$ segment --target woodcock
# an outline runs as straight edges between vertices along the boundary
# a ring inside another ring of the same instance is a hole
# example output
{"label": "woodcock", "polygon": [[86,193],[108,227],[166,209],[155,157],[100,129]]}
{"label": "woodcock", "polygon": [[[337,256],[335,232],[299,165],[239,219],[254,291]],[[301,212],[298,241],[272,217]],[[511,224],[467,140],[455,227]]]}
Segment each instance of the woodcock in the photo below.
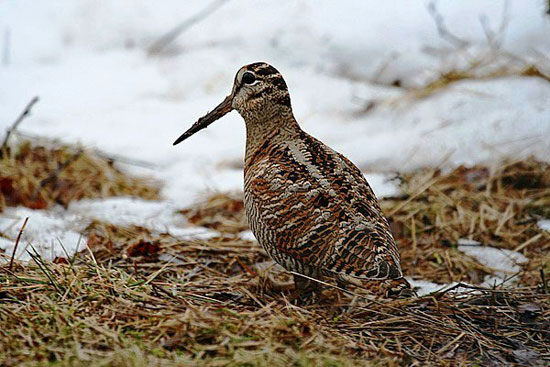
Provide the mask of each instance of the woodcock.
{"label": "woodcock", "polygon": [[261,62],[244,66],[237,72],[231,94],[213,110],[200,119],[175,141],[176,145],[220,118],[234,109],[244,118],[246,125],[246,152],[244,172],[244,204],[251,230],[260,244],[275,261],[294,274],[295,285],[301,299],[305,301],[318,293],[319,283],[300,275],[318,279],[331,276],[340,286],[368,284],[363,287],[369,289],[386,296],[408,296],[412,294],[409,283],[403,278],[398,250],[387,221],[383,215],[373,192],[362,173],[351,161],[302,130],[294,117],[287,86],[281,74],[271,65]]}

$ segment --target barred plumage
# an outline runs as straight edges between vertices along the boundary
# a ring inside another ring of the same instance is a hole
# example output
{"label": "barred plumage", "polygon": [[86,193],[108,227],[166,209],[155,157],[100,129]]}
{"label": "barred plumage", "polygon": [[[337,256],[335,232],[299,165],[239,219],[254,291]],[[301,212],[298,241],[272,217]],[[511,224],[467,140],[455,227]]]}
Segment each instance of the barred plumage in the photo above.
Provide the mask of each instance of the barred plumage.
{"label": "barred plumage", "polygon": [[[288,89],[282,76],[271,64],[255,63],[242,67],[236,75],[232,93],[214,110],[196,123],[173,144],[178,143],[235,108],[245,120],[247,133],[244,175],[244,197],[246,213],[252,230],[258,241],[272,258],[288,270],[315,278],[334,277],[342,284],[349,283],[360,285],[363,280],[376,281],[386,295],[410,294],[410,286],[402,274],[399,254],[387,221],[381,211],[375,196],[360,170],[349,160],[302,130],[293,116]],[[316,289],[316,284],[295,276],[297,288],[306,296]]]}

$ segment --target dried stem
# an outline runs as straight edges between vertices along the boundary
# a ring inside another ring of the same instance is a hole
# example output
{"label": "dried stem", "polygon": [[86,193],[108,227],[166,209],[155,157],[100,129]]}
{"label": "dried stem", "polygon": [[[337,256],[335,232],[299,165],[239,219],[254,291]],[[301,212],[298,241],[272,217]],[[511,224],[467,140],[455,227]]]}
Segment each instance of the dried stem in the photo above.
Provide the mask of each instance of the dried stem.
{"label": "dried stem", "polygon": [[469,45],[469,42],[460,38],[449,31],[444,22],[444,19],[437,9],[435,2],[431,1],[428,5],[428,10],[430,14],[434,20],[437,28],[438,33],[442,39],[446,40],[453,45],[459,48],[463,48]]}
{"label": "dried stem", "polygon": [[[107,153],[98,149],[87,148],[86,150],[93,155],[97,156],[106,160],[110,162],[114,162],[121,163],[127,165],[150,169],[152,170],[160,168],[154,163],[144,160],[135,159],[120,155]],[[55,148],[60,143],[55,140],[49,140],[39,135],[33,134],[26,132],[25,133],[18,131],[14,132],[14,134],[19,137],[23,138],[39,145],[43,145],[49,147],[51,146]]]}
{"label": "dried stem", "polygon": [[212,14],[229,0],[216,0],[211,3],[201,11],[198,13],[185,20],[172,29],[157,40],[149,47],[147,52],[149,56],[160,54],[164,49],[185,31],[192,27],[195,24]]}
{"label": "dried stem", "polygon": [[84,150],[80,149],[65,161],[58,165],[55,171],[54,171],[48,176],[40,181],[39,185],[36,188],[32,197],[36,198],[41,189],[43,189],[46,185],[50,184],[58,179],[58,177],[62,172],[79,158],[82,156]]}
{"label": "dried stem", "polygon": [[7,147],[11,134],[16,130],[19,125],[24,119],[30,115],[31,110],[34,105],[34,104],[38,102],[39,98],[40,97],[36,96],[28,103],[23,111],[18,117],[8,130],[7,130],[5,138],[0,149],[0,157]]}
{"label": "dried stem", "polygon": [[12,254],[11,259],[10,257],[9,270],[11,271],[13,267],[13,264],[16,253],[21,237],[29,219],[29,217],[26,217],[22,226],[18,234],[15,244]]}

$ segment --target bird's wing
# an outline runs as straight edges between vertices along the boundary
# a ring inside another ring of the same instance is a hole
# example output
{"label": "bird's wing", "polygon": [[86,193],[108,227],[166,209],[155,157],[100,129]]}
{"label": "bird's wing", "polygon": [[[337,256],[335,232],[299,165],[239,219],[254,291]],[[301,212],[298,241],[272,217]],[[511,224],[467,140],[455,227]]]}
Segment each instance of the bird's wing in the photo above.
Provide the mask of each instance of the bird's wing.
{"label": "bird's wing", "polygon": [[382,214],[374,194],[360,170],[346,158],[303,131],[298,139],[294,139],[263,149],[262,153],[249,161],[249,167],[245,169],[245,193],[253,204],[255,220],[251,220],[251,227],[261,242],[269,243],[279,253],[294,259],[297,263],[315,267],[326,273],[346,274],[354,277],[374,279],[397,278],[401,276],[398,252],[387,221]]}
{"label": "bird's wing", "polygon": [[323,269],[329,272],[342,273],[356,277],[374,279],[398,278],[402,276],[399,254],[388,223],[381,210],[376,197],[361,171],[347,158],[309,135],[304,135],[303,139],[309,152],[310,158],[322,177],[329,182],[324,191],[329,193],[330,203],[331,220],[338,223],[338,238],[328,246],[322,262]]}

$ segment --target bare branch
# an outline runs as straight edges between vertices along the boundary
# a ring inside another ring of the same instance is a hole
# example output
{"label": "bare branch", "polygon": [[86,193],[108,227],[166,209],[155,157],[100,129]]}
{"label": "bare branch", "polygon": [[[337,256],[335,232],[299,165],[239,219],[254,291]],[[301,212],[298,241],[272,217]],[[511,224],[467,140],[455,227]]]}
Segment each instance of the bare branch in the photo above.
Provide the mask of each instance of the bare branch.
{"label": "bare branch", "polygon": [[182,22],[151,44],[147,52],[149,56],[159,54],[182,33],[188,29],[196,23],[204,19],[212,14],[229,0],[215,0],[206,7],[203,10],[187,19]]}
{"label": "bare branch", "polygon": [[438,33],[442,39],[446,40],[453,45],[458,48],[463,48],[469,45],[468,41],[462,39],[450,32],[444,23],[444,19],[442,15],[437,11],[436,5],[434,1],[433,1],[428,4],[428,10],[431,16],[434,20],[437,28]]}
{"label": "bare branch", "polygon": [[35,96],[27,105],[23,111],[18,117],[8,130],[7,129],[6,135],[1,147],[0,148],[0,156],[7,146],[11,135],[17,128],[20,123],[27,117],[29,116],[32,108],[34,104],[38,102],[39,98],[38,96]]}
{"label": "bare branch", "polygon": [[[93,154],[110,162],[115,162],[132,166],[140,167],[153,170],[158,169],[160,166],[152,162],[137,159],[133,159],[125,156],[107,153],[98,149],[86,149],[92,152]],[[17,131],[13,133],[19,137],[29,140],[38,144],[50,146],[54,147],[58,145],[59,141],[57,140],[52,140],[45,138],[42,136],[26,132]]]}
{"label": "bare branch", "polygon": [[505,36],[505,32],[509,22],[508,10],[509,8],[509,2],[505,1],[503,5],[501,20],[499,27],[496,31],[491,30],[489,25],[487,16],[485,15],[480,16],[480,22],[488,43],[491,48],[495,50],[499,50],[504,42]]}

